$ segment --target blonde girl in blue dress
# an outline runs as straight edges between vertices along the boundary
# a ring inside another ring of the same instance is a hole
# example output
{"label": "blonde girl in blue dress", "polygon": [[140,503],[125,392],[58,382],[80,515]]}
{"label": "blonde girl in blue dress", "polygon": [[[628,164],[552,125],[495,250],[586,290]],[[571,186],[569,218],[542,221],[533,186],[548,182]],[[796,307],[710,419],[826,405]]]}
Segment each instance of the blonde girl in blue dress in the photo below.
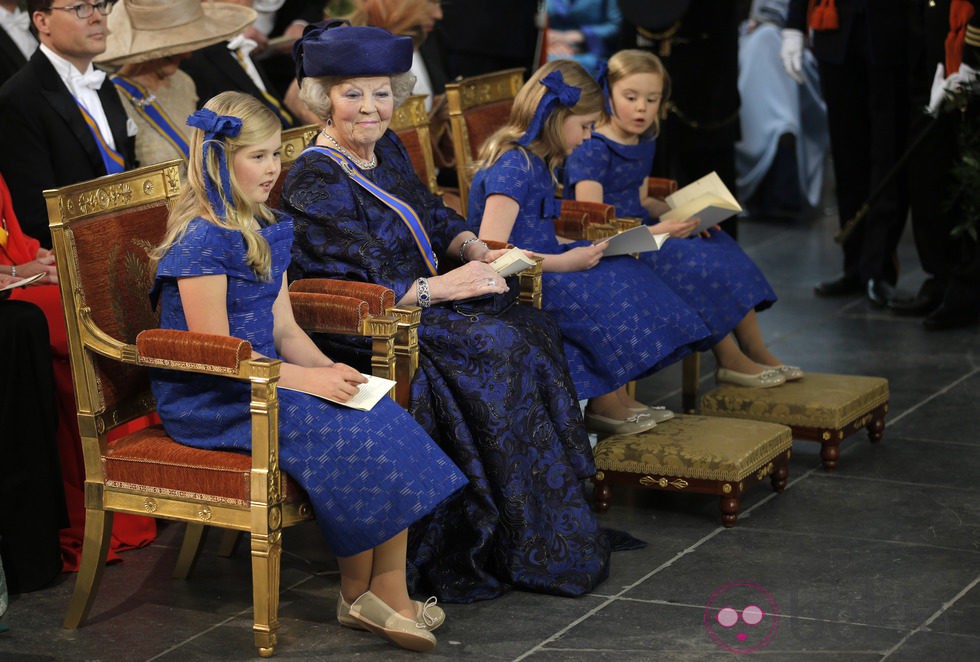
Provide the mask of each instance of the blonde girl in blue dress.
{"label": "blonde girl in blue dress", "polygon": [[[292,218],[271,212],[264,204],[280,172],[281,124],[276,116],[252,96],[228,91],[215,97],[187,120],[193,130],[187,186],[170,217],[166,237],[156,252],[159,262],[152,295],[160,300],[161,327],[242,338],[252,343],[253,355],[282,359],[280,386],[299,388],[315,395],[280,389],[280,461],[283,468],[308,494],[321,532],[338,560],[341,578],[336,617],[343,626],[375,632],[408,649],[428,652],[437,642],[431,633],[446,617],[440,608],[411,601],[406,586],[407,527],[428,513],[467,482],[464,476],[405,410],[386,397],[367,413],[323,400],[347,401],[366,380],[356,370],[325,357],[293,319],[285,279],[293,236]],[[160,370],[153,373],[152,388],[166,432],[178,441],[196,448],[250,451],[249,384],[210,376]]]}

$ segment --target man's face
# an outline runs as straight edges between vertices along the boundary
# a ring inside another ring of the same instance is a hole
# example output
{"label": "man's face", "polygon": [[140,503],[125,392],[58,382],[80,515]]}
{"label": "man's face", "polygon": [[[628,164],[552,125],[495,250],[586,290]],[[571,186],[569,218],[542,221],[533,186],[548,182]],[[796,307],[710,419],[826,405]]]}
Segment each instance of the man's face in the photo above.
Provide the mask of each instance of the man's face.
{"label": "man's face", "polygon": [[65,8],[74,7],[80,4],[97,4],[81,0],[54,0],[51,8],[48,12],[36,11],[32,17],[41,42],[84,71],[95,56],[101,54],[106,49],[107,17],[97,10],[85,19],[79,19],[74,11],[66,11]]}

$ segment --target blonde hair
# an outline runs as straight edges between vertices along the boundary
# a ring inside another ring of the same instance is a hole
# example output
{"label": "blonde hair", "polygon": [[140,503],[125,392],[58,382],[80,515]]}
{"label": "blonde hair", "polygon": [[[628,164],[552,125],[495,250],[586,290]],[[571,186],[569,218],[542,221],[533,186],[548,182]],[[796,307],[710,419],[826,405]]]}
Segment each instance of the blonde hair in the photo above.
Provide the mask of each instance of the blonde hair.
{"label": "blonde hair", "polygon": [[631,75],[644,73],[658,75],[662,78],[663,85],[659,112],[650,128],[643,134],[642,138],[649,138],[656,137],[659,133],[660,121],[666,118],[669,102],[671,84],[669,75],[661,60],[654,54],[644,50],[633,49],[619,51],[609,58],[607,76],[610,98],[610,110],[615,113],[612,91],[616,83]]}
{"label": "blonde hair", "polygon": [[[202,217],[220,227],[237,230],[242,233],[247,249],[246,261],[260,278],[267,281],[271,278],[271,257],[268,242],[253,228],[255,217],[272,224],[277,220],[266,204],[252,202],[242,193],[232,163],[237,152],[261,143],[276,135],[281,135],[281,122],[275,114],[252,95],[230,91],[218,94],[203,106],[220,116],[230,116],[242,119],[241,131],[237,137],[215,138],[224,143],[224,150],[209,149],[207,153],[206,174],[201,156],[205,147],[204,132],[196,127],[192,132],[186,184],[169,216],[166,235],[154,252],[154,258],[159,259],[182,237],[191,221],[197,217]],[[218,218],[206,194],[205,177],[210,178],[213,187],[224,201],[226,209],[225,218]],[[227,169],[233,198],[226,201],[220,184],[222,167]]]}
{"label": "blonde hair", "polygon": [[[331,89],[336,85],[355,76],[321,76],[319,77],[304,77],[300,84],[299,97],[316,116],[325,122],[332,114],[332,103],[329,97]],[[408,71],[390,76],[394,107],[399,107],[412,93],[416,80],[415,75]]]}
{"label": "blonde hair", "polygon": [[[567,150],[562,134],[562,125],[570,116],[600,113],[600,119],[604,118],[605,99],[601,88],[586,70],[574,60],[562,59],[549,62],[539,68],[523,86],[516,95],[507,124],[490,136],[482,146],[476,168],[488,168],[508,150],[522,148],[542,158],[551,170],[563,163]],[[538,136],[525,149],[516,144],[527,130],[548,88],[540,82],[546,76],[555,70],[560,71],[565,83],[581,90],[580,98],[574,106],[569,107],[558,104],[549,113]]]}

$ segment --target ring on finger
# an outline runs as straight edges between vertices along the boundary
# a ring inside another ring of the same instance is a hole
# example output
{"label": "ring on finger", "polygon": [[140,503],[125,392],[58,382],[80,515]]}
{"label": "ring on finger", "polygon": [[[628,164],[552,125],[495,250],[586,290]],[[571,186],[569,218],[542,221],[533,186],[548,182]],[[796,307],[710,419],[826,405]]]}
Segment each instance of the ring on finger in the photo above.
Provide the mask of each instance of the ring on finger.
{"label": "ring on finger", "polygon": [[489,287],[493,287],[496,285],[496,281],[493,279],[488,278],[487,281],[487,286]]}

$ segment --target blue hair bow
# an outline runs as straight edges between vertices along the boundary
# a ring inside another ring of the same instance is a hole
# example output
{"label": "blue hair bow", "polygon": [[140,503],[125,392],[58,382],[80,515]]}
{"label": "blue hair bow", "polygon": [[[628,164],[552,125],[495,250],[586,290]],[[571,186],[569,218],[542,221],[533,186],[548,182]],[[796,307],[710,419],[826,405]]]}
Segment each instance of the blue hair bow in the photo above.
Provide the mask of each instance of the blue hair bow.
{"label": "blue hair bow", "polygon": [[611,97],[608,76],[608,66],[606,60],[599,60],[597,68],[597,75],[596,80],[603,92],[605,103],[605,109],[607,114],[612,114],[611,107]]}
{"label": "blue hair bow", "polygon": [[[204,131],[204,140],[202,154],[202,172],[206,195],[216,216],[224,219],[226,215],[226,201],[230,202],[233,198],[225,154],[224,137],[238,137],[242,127],[242,119],[234,116],[220,116],[208,109],[199,109],[187,118],[186,124]],[[216,150],[219,170],[221,193],[216,189],[207,169],[207,158],[209,150]]]}
{"label": "blue hair bow", "polygon": [[547,89],[536,109],[529,126],[522,137],[516,142],[523,146],[527,146],[539,135],[546,119],[557,103],[567,107],[573,106],[579,101],[582,89],[566,84],[560,71],[556,70],[547,75],[540,81]]}

